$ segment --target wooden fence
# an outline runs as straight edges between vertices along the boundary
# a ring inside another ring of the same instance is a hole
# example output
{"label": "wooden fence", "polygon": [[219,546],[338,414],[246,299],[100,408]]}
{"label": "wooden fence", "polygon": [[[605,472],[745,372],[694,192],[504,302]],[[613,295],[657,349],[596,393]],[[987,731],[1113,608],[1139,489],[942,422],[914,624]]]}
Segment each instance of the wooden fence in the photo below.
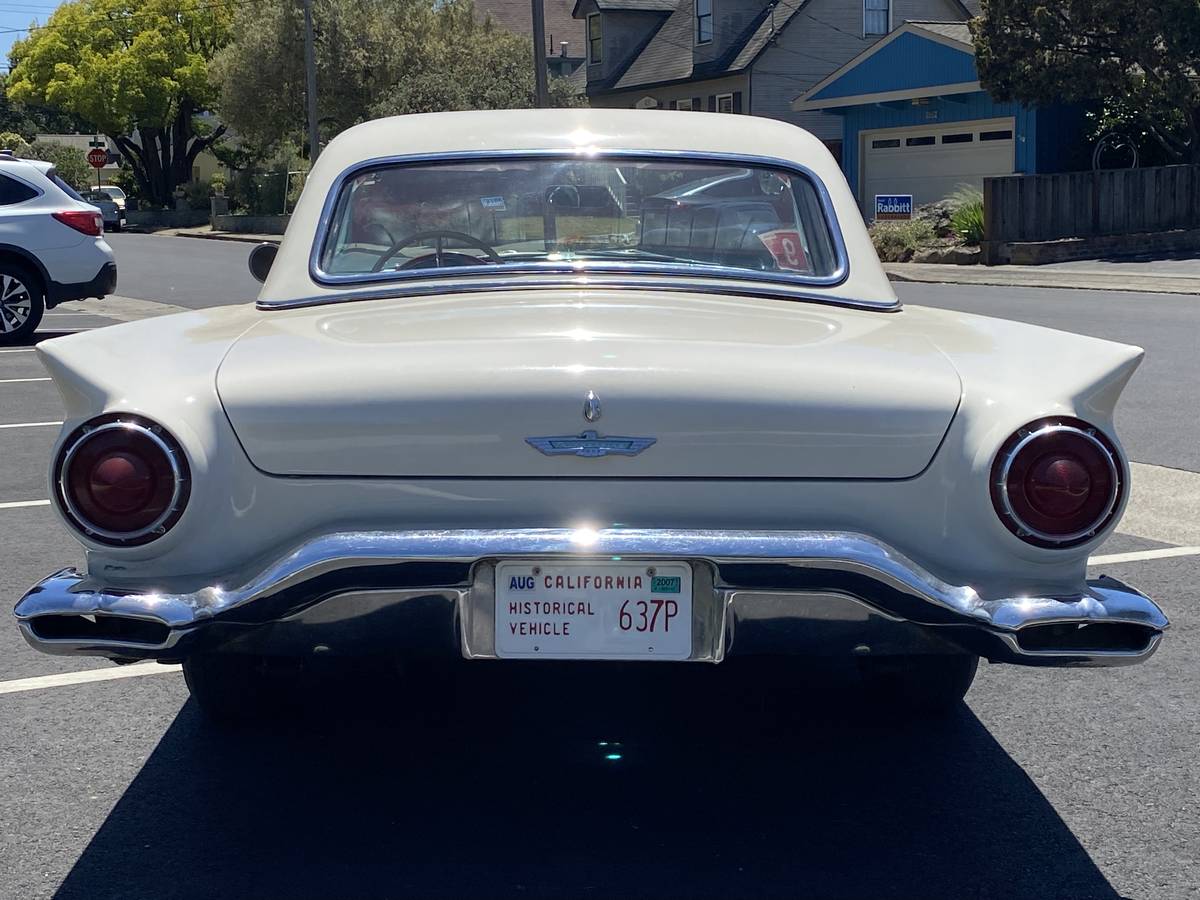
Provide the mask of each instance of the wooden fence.
{"label": "wooden fence", "polygon": [[985,240],[991,242],[1030,242],[1072,237],[1089,237],[1200,228],[1200,166],[1177,165],[1173,166],[1042,175],[1016,175],[984,179]]}

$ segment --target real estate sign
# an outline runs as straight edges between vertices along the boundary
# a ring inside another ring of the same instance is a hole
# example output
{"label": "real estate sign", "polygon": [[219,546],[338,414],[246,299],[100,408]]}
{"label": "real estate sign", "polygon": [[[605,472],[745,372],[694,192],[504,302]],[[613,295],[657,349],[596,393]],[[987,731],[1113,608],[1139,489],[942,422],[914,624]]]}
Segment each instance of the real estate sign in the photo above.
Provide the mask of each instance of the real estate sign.
{"label": "real estate sign", "polygon": [[910,220],[913,216],[913,195],[878,195],[874,197],[875,202],[874,207],[876,221]]}

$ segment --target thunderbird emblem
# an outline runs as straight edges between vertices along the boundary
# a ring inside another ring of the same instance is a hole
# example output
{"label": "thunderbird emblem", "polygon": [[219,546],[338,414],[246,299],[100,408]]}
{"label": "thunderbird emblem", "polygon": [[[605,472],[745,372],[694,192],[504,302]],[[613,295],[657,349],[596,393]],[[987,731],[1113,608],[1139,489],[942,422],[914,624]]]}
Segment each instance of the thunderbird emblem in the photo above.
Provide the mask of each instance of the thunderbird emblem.
{"label": "thunderbird emblem", "polygon": [[577,436],[559,436],[527,437],[526,442],[547,456],[572,455],[588,458],[593,458],[611,455],[635,456],[656,442],[654,437],[601,436],[595,431],[585,431]]}

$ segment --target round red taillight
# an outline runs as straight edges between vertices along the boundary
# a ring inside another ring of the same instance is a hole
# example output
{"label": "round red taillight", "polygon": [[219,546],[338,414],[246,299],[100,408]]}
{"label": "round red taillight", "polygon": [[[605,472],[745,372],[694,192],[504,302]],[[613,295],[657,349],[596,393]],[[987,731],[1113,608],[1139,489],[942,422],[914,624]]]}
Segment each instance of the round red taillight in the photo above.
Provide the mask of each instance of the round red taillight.
{"label": "round red taillight", "polygon": [[1030,423],[1007,440],[996,457],[992,469],[992,499],[997,512],[1006,526],[1024,541],[1043,547],[1067,547],[1085,542],[1109,522],[1116,511],[1122,488],[1118,450],[1100,430],[1074,418],[1051,418]]}
{"label": "round red taillight", "polygon": [[185,457],[177,442],[160,426],[135,416],[107,416],[85,424],[69,436],[56,463],[55,480],[63,509],[72,523],[95,541],[116,545],[135,545],[153,540],[168,530],[181,515],[188,496],[189,479]]}

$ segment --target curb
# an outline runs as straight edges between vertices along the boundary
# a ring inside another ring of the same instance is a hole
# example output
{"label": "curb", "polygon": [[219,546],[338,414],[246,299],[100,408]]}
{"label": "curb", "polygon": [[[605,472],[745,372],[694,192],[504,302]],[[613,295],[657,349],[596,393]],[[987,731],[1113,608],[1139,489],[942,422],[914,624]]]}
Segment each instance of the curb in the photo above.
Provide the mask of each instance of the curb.
{"label": "curb", "polygon": [[257,244],[267,242],[277,242],[282,239],[282,235],[270,236],[264,235],[242,234],[226,232],[215,232],[203,233],[182,231],[173,233],[170,236],[207,240],[218,240]]}
{"label": "curb", "polygon": [[884,268],[890,281],[910,283],[932,283],[1123,292],[1200,295],[1200,278],[1195,277],[1148,274],[1130,275],[1126,273],[1090,271],[1038,271],[1038,267],[988,266],[963,266],[913,263],[885,263]]}

